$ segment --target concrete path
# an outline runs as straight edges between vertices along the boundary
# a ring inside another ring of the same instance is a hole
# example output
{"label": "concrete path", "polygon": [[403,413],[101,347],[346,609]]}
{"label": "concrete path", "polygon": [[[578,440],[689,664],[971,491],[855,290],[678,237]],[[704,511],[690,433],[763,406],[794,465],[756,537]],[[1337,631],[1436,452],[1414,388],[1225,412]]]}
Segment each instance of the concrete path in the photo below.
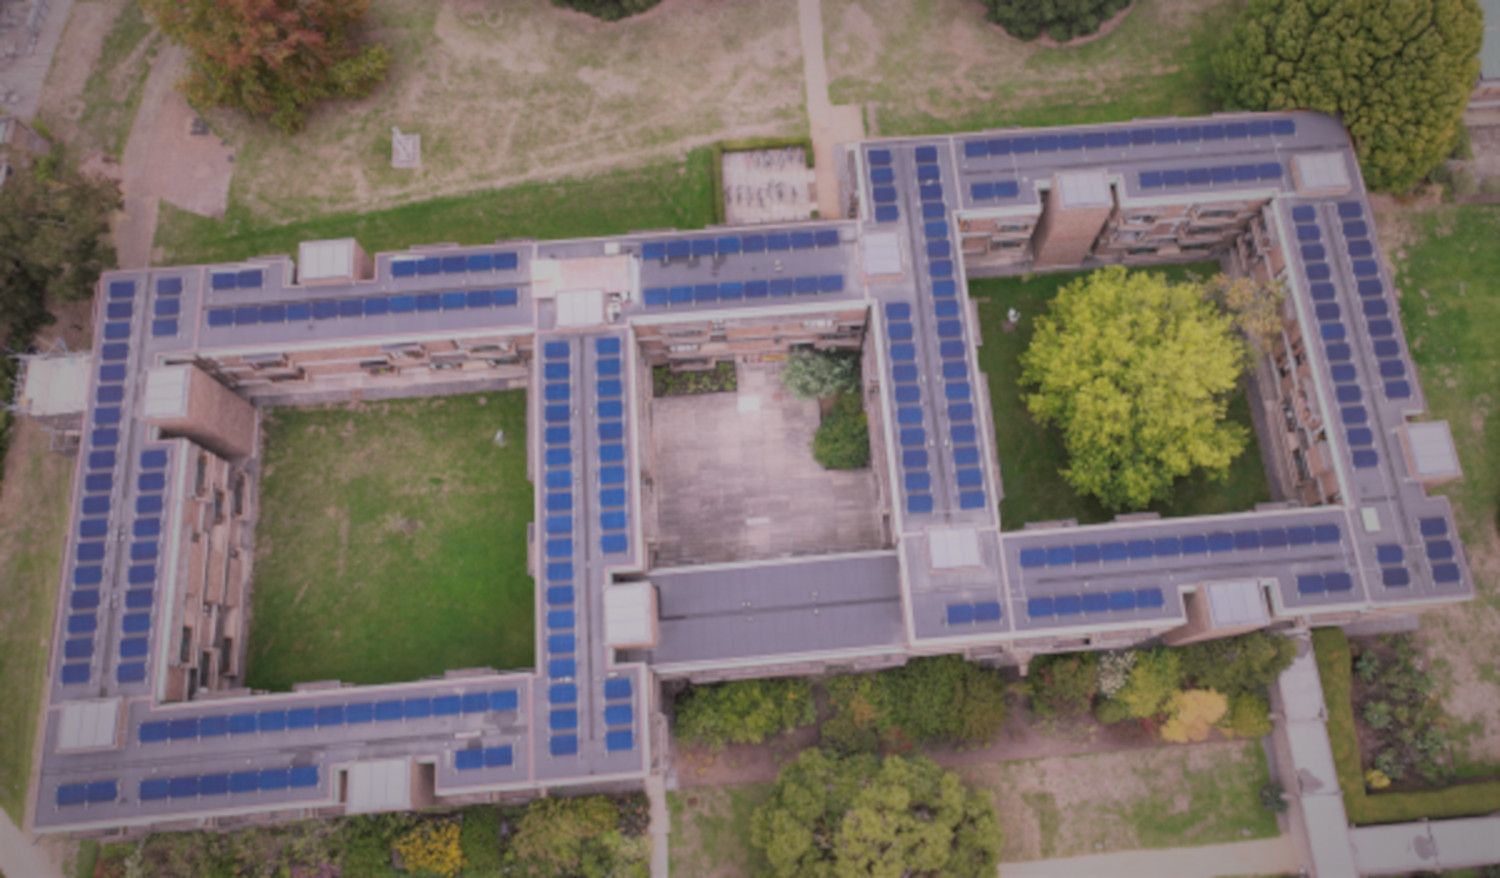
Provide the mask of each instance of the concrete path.
{"label": "concrete path", "polygon": [[820,0],[798,0],[800,34],[803,52],[807,110],[813,143],[818,210],[821,218],[839,218],[841,214],[838,196],[838,180],[833,148],[836,143],[854,141],[864,138],[863,115],[860,106],[832,106],[828,96],[828,78],[825,54]]}
{"label": "concrete path", "polygon": [[[0,93],[14,93],[17,99],[2,106],[4,111],[29,121],[34,118],[38,109],[43,88],[72,7],[72,0],[51,0],[45,3],[45,13],[34,46],[6,65],[4,72],[0,74]],[[25,24],[18,24],[6,36],[25,47],[27,29]],[[29,15],[36,6],[34,2],[19,9]]]}
{"label": "concrete path", "polygon": [[17,878],[64,878],[62,871],[40,846],[22,832],[4,811],[0,809],[0,874]]}
{"label": "concrete path", "polygon": [[1003,878],[1092,878],[1217,878],[1221,876],[1298,874],[1300,870],[1293,844],[1286,835],[1277,838],[1199,847],[1144,851],[1132,851],[1072,858],[1002,864],[999,873]]}
{"label": "concrete path", "polygon": [[645,788],[650,804],[650,821],[648,830],[653,842],[652,850],[651,873],[652,878],[669,878],[669,835],[671,828],[670,814],[665,795],[665,777],[660,774],[652,774],[646,779]]}

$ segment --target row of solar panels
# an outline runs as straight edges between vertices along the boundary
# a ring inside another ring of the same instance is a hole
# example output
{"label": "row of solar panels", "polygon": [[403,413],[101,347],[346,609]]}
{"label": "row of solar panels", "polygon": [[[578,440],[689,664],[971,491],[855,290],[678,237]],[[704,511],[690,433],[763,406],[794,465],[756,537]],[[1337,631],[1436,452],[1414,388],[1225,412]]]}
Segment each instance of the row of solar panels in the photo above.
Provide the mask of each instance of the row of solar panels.
{"label": "row of solar panels", "polygon": [[718,256],[770,252],[799,251],[835,247],[841,243],[838,229],[822,229],[814,231],[797,231],[786,233],[755,234],[740,236],[707,237],[650,242],[642,244],[642,259],[647,260],[671,260],[707,256]]}
{"label": "row of solar panels", "polygon": [[1027,613],[1030,618],[1037,618],[1118,612],[1158,609],[1164,607],[1164,596],[1161,588],[1122,590],[1030,598],[1027,605]]}
{"label": "row of solar panels", "polygon": [[318,786],[319,770],[316,765],[282,768],[146,779],[139,783],[139,797],[142,802],[236,794],[314,788]]}
{"label": "row of solar panels", "polygon": [[1223,185],[1282,179],[1284,167],[1278,162],[1267,163],[1217,166],[1188,169],[1177,169],[1161,171],[1144,171],[1139,174],[1139,182],[1142,189],[1169,187]]}
{"label": "row of solar panels", "polygon": [[1296,577],[1296,585],[1298,593],[1305,596],[1329,593],[1341,593],[1353,590],[1353,580],[1351,575],[1343,570],[1324,573],[1303,574]]}
{"label": "row of solar panels", "polygon": [[1314,545],[1331,545],[1341,542],[1341,529],[1335,524],[1210,532],[1180,536],[1168,536],[1151,539],[1124,540],[1025,548],[1020,551],[1020,565],[1024,569],[1106,563],[1239,551],[1273,550]]}
{"label": "row of solar panels", "polygon": [[242,269],[233,271],[217,271],[211,272],[211,289],[215,291],[224,291],[238,289],[261,289],[264,281],[264,272],[259,269]]}
{"label": "row of solar panels", "polygon": [[1002,617],[1001,606],[998,601],[968,603],[951,603],[946,606],[946,621],[949,626],[992,623],[1000,621]]}
{"label": "row of solar panels", "polygon": [[631,680],[625,677],[617,677],[604,680],[603,692],[605,701],[604,719],[607,730],[605,736],[606,752],[630,751],[634,749],[633,709],[630,703],[622,704],[618,702],[631,700],[632,694]]}
{"label": "row of solar panels", "polygon": [[1182,143],[1211,142],[1275,136],[1293,136],[1296,132],[1296,123],[1292,118],[1234,123],[1156,127],[1060,134],[1046,134],[964,141],[965,158],[976,158],[1091,149],[1111,149],[1158,144],[1171,145]]}
{"label": "row of solar panels", "polygon": [[158,278],[156,285],[156,293],[153,302],[151,333],[153,337],[166,337],[178,335],[179,330],[179,318],[181,314],[181,296],[182,284],[180,278]]}
{"label": "row of solar panels", "polygon": [[646,288],[643,292],[644,305],[648,307],[663,307],[725,301],[844,292],[846,279],[840,274],[748,281]]}
{"label": "row of solar panels", "polygon": [[457,292],[396,295],[349,299],[211,309],[207,311],[207,326],[212,327],[238,326],[341,318],[354,318],[418,312],[452,311],[516,306],[519,301],[518,291],[513,288]]}
{"label": "row of solar panels", "polygon": [[[555,339],[542,342],[544,414],[546,508],[547,512],[546,575],[549,584],[573,582],[575,567],[573,561],[576,551],[572,537],[575,475],[571,425],[574,418],[573,400],[572,341]],[[554,757],[577,754],[577,686],[571,681],[576,677],[578,640],[575,632],[576,620],[572,586],[567,587],[566,602],[553,602],[546,614],[549,721],[549,751]],[[548,596],[561,596],[561,589],[553,584]],[[555,533],[561,524],[566,522],[566,533]],[[566,402],[557,401],[566,393]],[[618,375],[610,379],[618,382]]]}
{"label": "row of solar panels", "polygon": [[392,258],[390,264],[393,277],[429,276],[443,274],[515,270],[519,262],[517,254],[511,251],[502,251],[435,256],[400,256]]}
{"label": "row of solar panels", "polygon": [[1426,541],[1426,553],[1432,566],[1434,582],[1438,584],[1454,584],[1460,582],[1461,574],[1456,561],[1456,545],[1448,538],[1448,526],[1446,518],[1436,517],[1419,519],[1419,531]]}
{"label": "row of solar panels", "polygon": [[495,712],[513,712],[518,710],[518,693],[511,688],[484,692],[366,701],[315,707],[264,710],[198,717],[142,722],[138,731],[138,739],[143,744],[247,734],[337,727],[375,722],[387,722]]}

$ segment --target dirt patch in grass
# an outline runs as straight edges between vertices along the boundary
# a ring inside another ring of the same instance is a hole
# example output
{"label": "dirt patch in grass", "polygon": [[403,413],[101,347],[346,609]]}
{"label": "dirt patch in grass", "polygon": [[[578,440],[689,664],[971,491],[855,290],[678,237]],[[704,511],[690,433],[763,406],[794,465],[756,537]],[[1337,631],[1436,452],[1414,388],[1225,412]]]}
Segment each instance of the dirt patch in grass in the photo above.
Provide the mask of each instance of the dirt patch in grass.
{"label": "dirt patch in grass", "polygon": [[100,154],[117,159],[122,155],[144,87],[146,78],[163,38],[146,20],[136,0],[76,5],[48,78],[42,105],[42,118],[86,155]]}
{"label": "dirt patch in grass", "polygon": [[767,783],[697,788],[668,792],[667,796],[673,829],[669,838],[671,872],[675,875],[690,875],[696,878],[748,878],[761,873],[767,866],[764,856],[750,844],[750,824],[753,813],[768,798],[771,784]]}
{"label": "dirt patch in grass", "polygon": [[[669,158],[720,139],[805,133],[801,55],[794,0],[749,3],[667,0],[651,13],[610,24],[546,3],[484,3],[473,0],[375,0],[370,13],[374,36],[392,48],[394,60],[389,81],[367,100],[329,104],[314,112],[305,131],[290,139],[262,123],[227,113],[214,114],[215,123],[237,147],[237,171],[230,199],[258,217],[280,221],[359,206],[378,206],[523,182],[577,176]],[[422,135],[422,168],[412,171],[390,168],[391,126]]]}
{"label": "dirt patch in grass", "polygon": [[882,133],[901,134],[973,130],[987,126],[1072,124],[1164,115],[1190,115],[1210,112],[1208,63],[1224,29],[1239,7],[1233,0],[1138,0],[1110,34],[1083,44],[1054,47],[1014,39],[986,20],[984,6],[974,0],[823,0],[831,99],[836,103],[877,104]]}
{"label": "dirt patch in grass", "polygon": [[405,681],[464,667],[518,668],[534,666],[534,584],[526,569],[525,530],[532,517],[532,488],[527,478],[525,442],[493,443],[497,428],[516,438],[525,436],[525,396],[519,392],[272,410],[266,419],[247,685],[282,691],[297,682],[330,678],[364,684]]}

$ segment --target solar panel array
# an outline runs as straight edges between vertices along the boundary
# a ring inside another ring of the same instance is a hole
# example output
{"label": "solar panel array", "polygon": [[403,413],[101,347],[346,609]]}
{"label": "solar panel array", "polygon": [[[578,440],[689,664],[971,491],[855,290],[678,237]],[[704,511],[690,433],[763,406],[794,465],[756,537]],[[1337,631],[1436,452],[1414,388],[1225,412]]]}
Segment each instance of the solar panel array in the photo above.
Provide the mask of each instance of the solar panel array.
{"label": "solar panel array", "polygon": [[1283,165],[1277,161],[1254,164],[1224,165],[1219,166],[1139,172],[1139,184],[1142,189],[1175,188],[1189,186],[1206,186],[1239,185],[1261,181],[1281,181],[1284,172]]}
{"label": "solar panel array", "polygon": [[515,251],[498,251],[419,256],[415,255],[393,257],[390,261],[391,275],[396,278],[515,270],[520,262]]}
{"label": "solar panel array", "polygon": [[874,209],[874,220],[878,223],[896,222],[900,217],[900,211],[897,205],[898,195],[896,187],[892,185],[895,181],[892,154],[889,149],[870,149],[867,154],[871,187],[871,199]]}
{"label": "solar panel array", "polygon": [[315,788],[319,786],[319,768],[315,765],[295,765],[288,767],[243,770],[238,772],[185,775],[140,780],[138,793],[141,803],[170,799],[185,799]]}
{"label": "solar panel array", "polygon": [[1002,621],[1001,604],[997,601],[985,601],[981,602],[947,603],[945,610],[945,621],[950,626],[968,625],[973,626]]}
{"label": "solar panel array", "polygon": [[1344,248],[1355,283],[1361,311],[1371,343],[1371,351],[1376,359],[1379,381],[1386,398],[1392,400],[1408,399],[1413,395],[1407,364],[1401,348],[1401,335],[1395,331],[1393,320],[1395,305],[1380,277],[1374,243],[1371,239],[1369,225],[1363,218],[1363,207],[1358,201],[1343,201],[1337,207],[1339,220],[1338,235],[1344,242]]}
{"label": "solar panel array", "polygon": [[166,512],[164,495],[171,445],[147,447],[139,455],[139,469],[136,481],[137,492],[134,505],[127,582],[119,643],[119,662],[116,667],[116,676],[119,683],[141,683],[145,681],[149,638],[159,576],[158,563],[163,516]]}
{"label": "solar panel array", "polygon": [[597,400],[594,414],[598,436],[598,458],[600,550],[604,555],[619,555],[629,552],[628,528],[629,491],[626,418],[627,410],[623,392],[622,343],[618,336],[594,338],[594,377],[596,382]]}
{"label": "solar panel array", "polygon": [[1231,553],[1271,551],[1315,545],[1338,545],[1342,539],[1341,529],[1335,524],[1325,524],[1235,530],[1216,530],[1190,534],[1164,536],[1151,539],[1115,540],[1098,542],[1061,543],[1046,547],[1024,548],[1019,552],[1021,569],[1064,568],[1104,566],[1160,558],[1173,558]]}
{"label": "solar panel array", "polygon": [[140,744],[163,744],[175,741],[213,739],[229,736],[274,734],[289,731],[340,728],[346,726],[498,712],[507,713],[518,711],[519,701],[516,689],[496,689],[483,691],[373,700],[362,700],[339,704],[246,711],[142,722],[136,733]]}
{"label": "solar panel array", "polygon": [[643,302],[649,308],[679,306],[710,303],[810,295],[833,293],[843,293],[846,281],[841,273],[783,278],[647,288],[643,291]]}
{"label": "solar panel array", "polygon": [[635,745],[635,715],[631,680],[624,676],[603,680],[605,740],[606,752],[632,751]]}
{"label": "solar panel array", "polygon": [[1233,141],[1272,136],[1284,137],[1296,135],[1296,122],[1291,119],[1261,119],[1247,122],[1145,127],[1132,129],[1114,128],[1104,131],[1029,134],[1016,136],[964,140],[964,154],[966,158],[1021,156],[1039,153],[1073,152],[1104,149],[1114,151],[1128,147],[1187,143]]}
{"label": "solar panel array", "polygon": [[576,450],[583,447],[582,437],[575,435],[574,427],[581,425],[575,402],[579,390],[574,378],[574,343],[567,339],[540,340],[542,350],[544,463],[546,532],[544,569],[546,586],[546,665],[549,684],[548,752],[554,757],[577,755],[579,747],[577,731],[577,686],[579,645],[577,636],[576,575],[580,551],[573,538],[577,515],[583,512],[583,503],[576,502],[581,460],[576,463]]}
{"label": "solar panel array", "polygon": [[408,294],[342,299],[328,299],[306,302],[215,308],[206,310],[206,324],[209,328],[370,317],[398,314],[487,309],[518,306],[519,302],[518,290],[514,288]]}
{"label": "solar panel array", "polygon": [[211,289],[216,292],[240,289],[251,290],[257,290],[262,288],[264,284],[264,274],[262,269],[238,269],[236,270],[211,270]]}
{"label": "solar panel array", "polygon": [[1424,541],[1424,550],[1427,560],[1430,565],[1434,582],[1440,585],[1452,585],[1460,582],[1461,572],[1457,562],[1457,552],[1455,543],[1449,536],[1449,527],[1447,519],[1442,517],[1427,517],[1419,520],[1419,531]]}
{"label": "solar panel array", "polygon": [[684,238],[645,242],[641,248],[642,260],[657,260],[667,262],[705,257],[723,257],[733,255],[772,252],[803,251],[840,246],[840,238],[837,229],[821,229],[778,233]]}
{"label": "solar panel array", "polygon": [[151,333],[154,338],[177,336],[179,329],[179,318],[181,310],[181,294],[183,286],[181,277],[165,277],[156,279],[151,328]]}
{"label": "solar panel array", "polygon": [[92,804],[101,804],[114,802],[119,798],[118,783],[115,779],[82,783],[63,784],[57,787],[55,794],[55,804],[59,807],[85,806]]}
{"label": "solar panel array", "polygon": [[1164,595],[1160,588],[1150,588],[1114,590],[1106,592],[1089,592],[1051,596],[1030,597],[1027,602],[1027,613],[1030,618],[1064,617],[1081,614],[1093,616],[1105,613],[1105,617],[1096,621],[1108,624],[1108,614],[1131,613],[1137,610],[1161,609],[1165,604]]}

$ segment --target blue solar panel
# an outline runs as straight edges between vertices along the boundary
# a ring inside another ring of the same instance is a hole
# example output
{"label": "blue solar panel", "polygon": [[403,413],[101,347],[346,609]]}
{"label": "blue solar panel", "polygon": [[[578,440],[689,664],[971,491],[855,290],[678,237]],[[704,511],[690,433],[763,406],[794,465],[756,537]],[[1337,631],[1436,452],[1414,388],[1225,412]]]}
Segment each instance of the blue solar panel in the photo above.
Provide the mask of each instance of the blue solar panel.
{"label": "blue solar panel", "polygon": [[886,205],[884,206],[877,206],[875,212],[875,218],[877,222],[892,222],[899,219],[899,209],[894,206]]}
{"label": "blue solar panel", "polygon": [[1367,326],[1369,334],[1374,337],[1387,337],[1393,335],[1394,331],[1394,325],[1392,321],[1384,319],[1373,319],[1368,322]]}
{"label": "blue solar panel", "polygon": [[1404,380],[1385,382],[1385,392],[1387,397],[1394,399],[1404,399],[1410,397],[1411,393],[1411,388],[1409,383]]}
{"label": "blue solar panel", "polygon": [[1139,176],[1139,185],[1143,188],[1158,188],[1164,185],[1164,173],[1153,171],[1151,172],[1141,172]]}
{"label": "blue solar panel", "polygon": [[924,220],[932,220],[944,218],[945,213],[945,209],[942,203],[932,202],[923,203],[921,210]]}
{"label": "blue solar panel", "polygon": [[1338,385],[1336,388],[1336,398],[1339,403],[1356,403],[1361,401],[1362,397],[1362,393],[1358,385],[1350,384]]}
{"label": "blue solar panel", "polygon": [[946,608],[946,619],[948,625],[967,624],[974,622],[974,608],[972,604],[966,603],[948,604]]}
{"label": "blue solar panel", "polygon": [[289,729],[303,729],[315,727],[316,722],[316,710],[312,708],[300,708],[287,711],[287,724]]}
{"label": "blue solar panel", "polygon": [[1164,596],[1162,590],[1158,588],[1145,588],[1136,590],[1137,606],[1142,609],[1156,608],[1160,608],[1164,606]]}
{"label": "blue solar panel", "polygon": [[994,184],[990,182],[985,182],[981,183],[974,183],[971,187],[971,197],[975,200],[987,200],[995,197],[995,191]]}
{"label": "blue solar panel", "polygon": [[1386,317],[1389,313],[1389,309],[1387,303],[1382,299],[1370,299],[1362,302],[1362,310],[1365,317]]}
{"label": "blue solar panel", "polygon": [[1410,575],[1406,568],[1402,567],[1390,567],[1382,569],[1381,573],[1382,577],[1382,585],[1386,587],[1404,587],[1410,585]]}
{"label": "blue solar panel", "polygon": [[455,753],[455,769],[460,770],[482,769],[484,762],[483,749],[472,749],[470,750],[460,750]]}
{"label": "blue solar panel", "polygon": [[1055,607],[1054,600],[1049,597],[1035,597],[1029,599],[1027,606],[1028,615],[1031,617],[1051,616],[1055,614]]}
{"label": "blue solar panel", "polygon": [[518,709],[518,693],[514,690],[497,690],[490,693],[490,710],[499,712],[514,711]]}
{"label": "blue solar panel", "polygon": [[1343,233],[1346,238],[1362,238],[1368,236],[1368,229],[1365,223],[1361,221],[1347,222],[1343,225]]}
{"label": "blue solar panel", "polygon": [[87,683],[90,678],[90,669],[88,664],[69,664],[63,666],[61,673],[61,682],[66,685],[70,685]]}
{"label": "blue solar panel", "polygon": [[908,494],[907,503],[907,511],[912,514],[926,514],[932,512],[933,508],[933,499],[930,494],[914,494]]}
{"label": "blue solar panel", "polygon": [[1073,550],[1071,546],[1055,546],[1049,547],[1046,551],[1046,558],[1048,566],[1063,566],[1072,565],[1074,558]]}
{"label": "blue solar panel", "polygon": [[972,158],[984,157],[988,155],[987,141],[965,141],[965,157]]}
{"label": "blue solar panel", "polygon": [[1440,584],[1456,583],[1460,581],[1460,571],[1457,565],[1453,564],[1434,564],[1432,569],[1434,582]]}
{"label": "blue solar panel", "polygon": [[932,181],[940,179],[940,171],[938,167],[934,165],[922,165],[917,167],[917,179],[920,181]]}
{"label": "blue solar panel", "polygon": [[1297,235],[1299,241],[1319,241],[1321,238],[1321,232],[1319,227],[1315,225],[1297,225]]}

